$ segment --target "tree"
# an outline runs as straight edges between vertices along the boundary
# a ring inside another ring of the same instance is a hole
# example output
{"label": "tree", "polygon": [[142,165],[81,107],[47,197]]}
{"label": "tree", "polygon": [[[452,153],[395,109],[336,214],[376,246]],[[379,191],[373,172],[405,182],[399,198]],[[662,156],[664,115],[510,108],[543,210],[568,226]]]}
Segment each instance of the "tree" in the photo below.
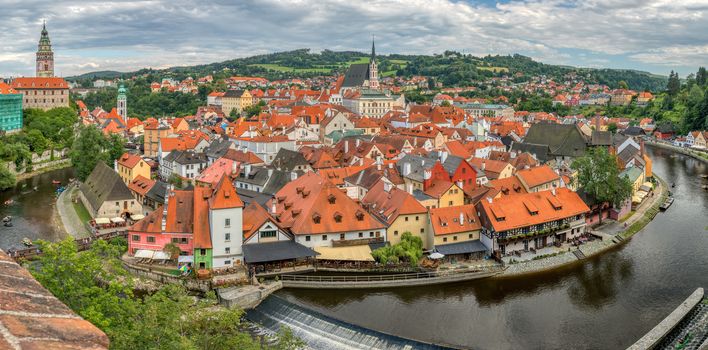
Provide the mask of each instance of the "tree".
{"label": "tree", "polygon": [[705,67],[699,67],[698,71],[695,78],[696,79],[696,83],[700,86],[705,86],[708,81],[708,72],[707,72]]}
{"label": "tree", "polygon": [[119,158],[125,151],[125,141],[123,137],[117,134],[111,134],[107,140],[107,149],[108,153],[106,161],[109,166],[113,166],[113,161]]}
{"label": "tree", "polygon": [[177,188],[182,188],[183,186],[183,181],[182,177],[175,173],[174,173],[172,174],[171,174],[169,179],[169,183],[173,185]]}
{"label": "tree", "polygon": [[9,171],[9,170],[5,164],[0,163],[0,191],[5,190],[14,186],[16,181],[15,175]]}
{"label": "tree", "polygon": [[[596,200],[601,203],[608,202],[617,207],[621,206],[632,195],[632,185],[626,177],[620,178],[616,157],[608,152],[606,148],[599,147],[590,149],[583,157],[576,158],[570,167],[578,172],[577,180],[579,185],[585,192]],[[600,224],[602,219],[600,214]]]}
{"label": "tree", "polygon": [[629,89],[629,87],[626,81],[622,80],[618,82],[618,85],[620,89]]}
{"label": "tree", "polygon": [[445,107],[450,107],[451,105],[449,101],[448,100],[444,100],[440,105],[440,106]]}
{"label": "tree", "polygon": [[49,142],[42,134],[39,130],[34,129],[29,131],[26,135],[30,150],[35,153],[40,154],[44,152],[49,146]]}
{"label": "tree", "polygon": [[74,143],[70,156],[73,165],[76,171],[78,177],[82,182],[89,176],[99,161],[104,161],[108,159],[104,152],[104,147],[106,140],[101,132],[94,126],[88,126],[81,129],[77,138]]}
{"label": "tree", "polygon": [[609,132],[611,132],[613,134],[617,131],[618,127],[616,123],[612,122],[613,123],[609,123],[607,128]]}
{"label": "tree", "polygon": [[681,86],[681,85],[678,74],[672,70],[670,74],[669,79],[667,85],[667,90],[668,94],[672,96],[676,96],[680,90]]}
{"label": "tree", "polygon": [[170,255],[170,259],[173,260],[179,259],[178,258],[181,252],[181,249],[174,243],[171,242],[166,244],[163,248],[163,251],[169,253]]}
{"label": "tree", "polygon": [[414,236],[409,232],[404,232],[399,243],[389,246],[382,247],[372,251],[372,256],[378,261],[384,264],[390,262],[397,263],[403,261],[409,262],[413,267],[417,266],[419,260],[422,256],[422,249],[423,245],[421,237]]}

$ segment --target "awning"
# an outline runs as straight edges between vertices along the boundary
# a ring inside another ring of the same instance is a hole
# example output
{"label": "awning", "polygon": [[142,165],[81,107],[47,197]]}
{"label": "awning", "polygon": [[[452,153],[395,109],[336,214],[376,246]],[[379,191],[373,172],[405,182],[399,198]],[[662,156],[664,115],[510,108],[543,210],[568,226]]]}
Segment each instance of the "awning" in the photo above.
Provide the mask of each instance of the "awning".
{"label": "awning", "polygon": [[315,247],[314,250],[321,254],[316,258],[320,260],[355,261],[375,261],[371,254],[371,248],[367,245],[358,245],[360,246],[336,247],[337,248],[329,247]]}
{"label": "awning", "polygon": [[135,258],[146,259],[152,259],[154,252],[153,250],[146,250],[140,249],[136,251],[134,255]]}
{"label": "awning", "polygon": [[260,263],[295,259],[316,256],[317,252],[296,242],[288,240],[289,241],[281,241],[265,243],[245,244],[242,246],[245,263]]}
{"label": "awning", "polygon": [[137,221],[143,219],[145,216],[141,214],[135,214],[137,215],[132,215],[131,218],[132,220]]}
{"label": "awning", "polygon": [[152,258],[154,260],[169,260],[170,258],[170,254],[166,252],[162,251],[155,251],[155,252]]}
{"label": "awning", "polygon": [[96,224],[106,224],[110,223],[110,220],[107,218],[98,218],[96,219],[95,220]]}
{"label": "awning", "polygon": [[644,186],[645,186],[651,189],[653,189],[654,186],[653,183],[649,182],[645,182],[641,185]]}
{"label": "awning", "polygon": [[123,218],[119,217],[115,217],[109,220],[114,223],[122,223],[126,221]]}
{"label": "awning", "polygon": [[635,195],[635,196],[632,197],[632,203],[641,203],[642,199],[643,198],[639,198],[641,197]]}
{"label": "awning", "polygon": [[480,240],[472,240],[468,241],[460,242],[441,245],[435,245],[435,251],[444,255],[466,254],[480,252],[484,252],[488,251],[488,248],[482,244]]}
{"label": "awning", "polygon": [[445,255],[442,254],[437,252],[434,252],[427,257],[430,259],[431,259],[435,260],[444,258]]}
{"label": "awning", "polygon": [[179,256],[178,259],[178,263],[193,263],[194,261],[194,256],[192,255],[190,256]]}

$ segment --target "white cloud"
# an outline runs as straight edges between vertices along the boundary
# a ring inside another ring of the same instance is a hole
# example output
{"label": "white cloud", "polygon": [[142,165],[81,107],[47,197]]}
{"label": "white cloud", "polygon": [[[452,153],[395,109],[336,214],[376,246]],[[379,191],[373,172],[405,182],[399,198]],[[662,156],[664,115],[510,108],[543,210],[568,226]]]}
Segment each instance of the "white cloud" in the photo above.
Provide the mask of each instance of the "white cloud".
{"label": "white cloud", "polygon": [[582,65],[633,66],[662,71],[667,64],[693,71],[698,64],[706,64],[704,48],[708,45],[708,4],[703,0],[584,0],[513,0],[504,4],[485,5],[449,0],[350,1],[346,0],[268,0],[254,1],[208,0],[202,1],[172,0],[136,0],[89,2],[79,0],[29,1],[0,0],[5,26],[14,30],[0,32],[0,75],[15,72],[32,75],[32,54],[35,50],[42,19],[46,19],[57,57],[57,68],[66,75],[99,69],[133,70],[139,68],[204,63],[257,54],[307,47],[317,50],[325,49],[368,50],[370,34],[377,34],[377,50],[383,53],[438,53],[448,49],[483,55],[521,53],[549,63]]}

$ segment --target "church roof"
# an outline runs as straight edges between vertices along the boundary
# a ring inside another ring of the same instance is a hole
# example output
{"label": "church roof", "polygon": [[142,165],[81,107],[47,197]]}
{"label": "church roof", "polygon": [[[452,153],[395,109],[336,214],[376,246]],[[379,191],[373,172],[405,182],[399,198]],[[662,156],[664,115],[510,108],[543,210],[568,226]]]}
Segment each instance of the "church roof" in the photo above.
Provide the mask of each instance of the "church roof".
{"label": "church roof", "polygon": [[369,63],[360,63],[358,64],[352,64],[347,71],[345,75],[342,87],[359,87],[363,85],[365,80],[368,80],[369,76]]}

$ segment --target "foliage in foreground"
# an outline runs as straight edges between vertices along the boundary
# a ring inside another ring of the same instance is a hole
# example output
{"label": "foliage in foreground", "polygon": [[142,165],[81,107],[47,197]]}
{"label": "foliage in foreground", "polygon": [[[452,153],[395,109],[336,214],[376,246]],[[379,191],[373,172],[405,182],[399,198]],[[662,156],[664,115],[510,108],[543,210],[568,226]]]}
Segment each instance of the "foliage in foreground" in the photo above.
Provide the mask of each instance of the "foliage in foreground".
{"label": "foliage in foreground", "polygon": [[409,232],[404,232],[401,237],[401,241],[398,243],[390,246],[386,246],[372,251],[372,256],[381,263],[385,264],[389,262],[395,263],[402,262],[409,262],[413,267],[417,266],[418,262],[422,256],[422,249],[423,245],[421,237],[414,236]]}
{"label": "foliage in foreground", "polygon": [[105,332],[111,341],[111,349],[174,349],[178,350],[215,349],[298,349],[304,344],[287,329],[280,334],[276,345],[270,345],[252,338],[249,334],[242,331],[241,311],[218,307],[213,292],[203,299],[194,298],[180,285],[168,285],[154,294],[140,298],[134,296],[127,272],[121,267],[118,258],[126,248],[123,240],[110,243],[98,240],[89,251],[79,252],[74,241],[69,238],[57,243],[40,242],[41,248],[45,253],[37,262],[29,267],[36,279],[73,310]]}

